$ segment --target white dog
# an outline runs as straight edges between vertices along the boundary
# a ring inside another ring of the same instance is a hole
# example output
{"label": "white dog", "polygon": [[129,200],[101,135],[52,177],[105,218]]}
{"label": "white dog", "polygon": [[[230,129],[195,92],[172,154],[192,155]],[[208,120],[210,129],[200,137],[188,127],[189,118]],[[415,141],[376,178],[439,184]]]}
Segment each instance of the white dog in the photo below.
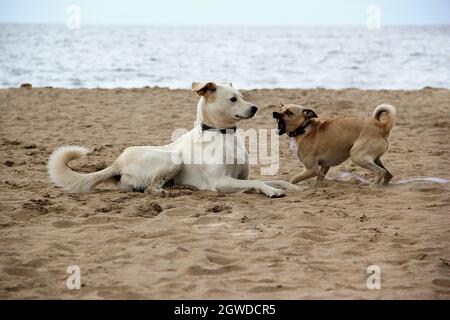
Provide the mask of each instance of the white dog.
{"label": "white dog", "polygon": [[[50,157],[48,164],[48,170],[51,180],[57,185],[69,192],[88,192],[100,183],[111,180],[116,182],[118,188],[127,190],[151,192],[161,192],[163,187],[168,181],[173,181],[177,185],[188,185],[200,190],[209,190],[227,193],[251,190],[264,194],[269,197],[280,197],[286,193],[281,189],[288,189],[299,190],[299,187],[281,180],[270,181],[248,180],[249,167],[248,162],[248,156],[243,139],[236,130],[236,125],[240,120],[252,118],[257,111],[257,107],[245,101],[239,91],[233,88],[231,83],[200,83],[194,82],[191,87],[200,97],[197,109],[197,125],[172,143],[164,146],[137,146],[127,148],[110,167],[94,173],[84,174],[75,172],[68,167],[68,162],[90,153],[88,149],[78,146],[66,146],[58,148]],[[213,141],[220,141],[224,143],[225,149],[233,151],[226,156],[234,155],[232,161],[221,161],[214,163],[205,160],[211,155],[211,147],[217,149]],[[189,161],[189,150],[193,150],[193,156],[201,161]]]}

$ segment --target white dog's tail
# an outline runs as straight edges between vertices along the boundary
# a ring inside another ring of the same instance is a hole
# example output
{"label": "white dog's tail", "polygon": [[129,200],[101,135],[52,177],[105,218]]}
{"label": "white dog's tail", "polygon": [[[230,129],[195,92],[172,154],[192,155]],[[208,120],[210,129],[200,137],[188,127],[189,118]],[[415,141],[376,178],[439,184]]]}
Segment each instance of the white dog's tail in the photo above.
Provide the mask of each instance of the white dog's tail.
{"label": "white dog's tail", "polygon": [[383,122],[386,126],[386,130],[389,132],[393,127],[395,125],[396,119],[396,109],[394,106],[387,104],[382,104],[378,106],[377,106],[373,112],[373,117],[377,120],[381,122],[380,118],[382,113],[385,112],[387,116],[387,120]]}
{"label": "white dog's tail", "polygon": [[51,155],[48,162],[48,172],[51,180],[58,186],[69,192],[86,192],[90,191],[98,184],[114,176],[119,174],[118,170],[114,166],[114,165],[94,173],[84,174],[75,172],[68,167],[68,163],[73,160],[80,158],[90,153],[90,150],[86,148],[78,146],[64,146],[55,150]]}

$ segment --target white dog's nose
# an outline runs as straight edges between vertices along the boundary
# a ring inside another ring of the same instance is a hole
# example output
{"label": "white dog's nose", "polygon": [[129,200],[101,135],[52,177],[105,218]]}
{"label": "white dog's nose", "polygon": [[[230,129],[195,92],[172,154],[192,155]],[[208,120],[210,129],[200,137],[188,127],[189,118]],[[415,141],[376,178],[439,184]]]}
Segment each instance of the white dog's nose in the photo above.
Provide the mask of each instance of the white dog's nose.
{"label": "white dog's nose", "polygon": [[252,106],[251,109],[250,109],[253,114],[253,115],[257,112],[258,108],[256,106]]}

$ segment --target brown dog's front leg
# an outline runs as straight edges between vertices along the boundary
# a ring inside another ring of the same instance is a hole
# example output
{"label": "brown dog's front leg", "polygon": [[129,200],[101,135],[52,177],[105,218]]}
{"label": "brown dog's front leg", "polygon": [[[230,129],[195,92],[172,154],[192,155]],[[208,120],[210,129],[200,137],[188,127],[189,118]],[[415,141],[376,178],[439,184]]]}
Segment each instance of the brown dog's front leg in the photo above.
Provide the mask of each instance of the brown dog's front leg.
{"label": "brown dog's front leg", "polygon": [[317,176],[317,174],[316,170],[305,169],[304,171],[294,176],[290,181],[290,183],[295,184],[301,181]]}

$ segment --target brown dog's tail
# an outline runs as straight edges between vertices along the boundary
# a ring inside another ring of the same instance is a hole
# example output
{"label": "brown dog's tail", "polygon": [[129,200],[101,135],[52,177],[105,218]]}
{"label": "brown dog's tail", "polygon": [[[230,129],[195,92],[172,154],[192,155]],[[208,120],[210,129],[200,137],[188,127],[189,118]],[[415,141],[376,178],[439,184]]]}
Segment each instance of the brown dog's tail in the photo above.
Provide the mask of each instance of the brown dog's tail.
{"label": "brown dog's tail", "polygon": [[[373,117],[377,120],[381,122],[385,125],[386,129],[388,132],[392,129],[395,124],[396,120],[396,109],[394,106],[387,104],[379,104],[381,105],[377,106],[373,112]],[[381,121],[380,118],[382,114],[382,113],[386,112],[387,120],[385,121]]]}
{"label": "brown dog's tail", "polygon": [[58,186],[69,192],[87,192],[92,190],[98,184],[105,181],[118,174],[118,170],[114,166],[114,165],[97,172],[87,174],[75,172],[69,168],[68,163],[69,161],[77,159],[90,153],[90,150],[86,148],[78,146],[64,146],[55,150],[51,155],[48,162],[48,172],[51,180]]}

